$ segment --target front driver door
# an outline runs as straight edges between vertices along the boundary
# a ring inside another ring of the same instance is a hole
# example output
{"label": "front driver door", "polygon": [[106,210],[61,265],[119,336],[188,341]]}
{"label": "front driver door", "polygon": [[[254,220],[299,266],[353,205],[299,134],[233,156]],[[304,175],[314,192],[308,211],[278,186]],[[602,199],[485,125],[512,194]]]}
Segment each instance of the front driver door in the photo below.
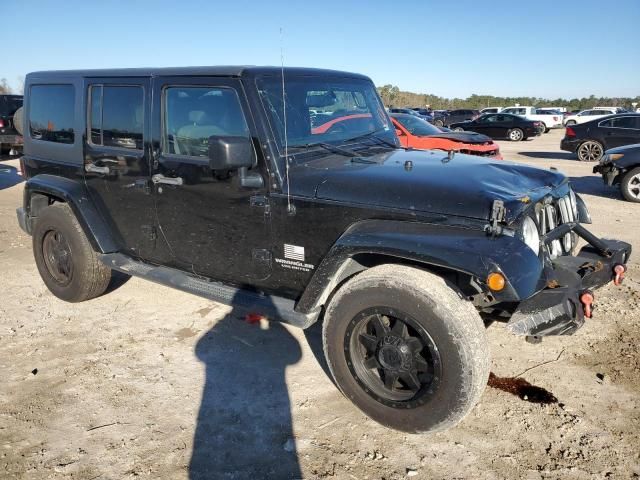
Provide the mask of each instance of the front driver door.
{"label": "front driver door", "polygon": [[[238,284],[266,279],[270,275],[271,267],[270,234],[266,182],[267,175],[265,161],[260,155],[257,138],[240,81],[236,79],[214,77],[191,79],[159,77],[154,80],[154,142],[157,146],[154,162],[153,181],[159,234],[168,247],[164,264],[213,279]],[[246,136],[252,138],[259,164],[248,171],[260,181],[252,187],[242,187],[239,171],[212,171],[209,166],[208,151],[209,136]]]}

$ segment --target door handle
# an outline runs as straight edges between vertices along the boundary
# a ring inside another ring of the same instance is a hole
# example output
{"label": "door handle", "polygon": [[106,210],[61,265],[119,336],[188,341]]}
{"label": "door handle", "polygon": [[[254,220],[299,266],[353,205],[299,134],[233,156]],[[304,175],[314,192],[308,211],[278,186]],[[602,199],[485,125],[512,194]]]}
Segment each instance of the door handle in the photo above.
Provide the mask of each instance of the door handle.
{"label": "door handle", "polygon": [[88,163],[90,164],[85,165],[85,169],[87,172],[103,174],[107,175],[111,172],[108,166],[99,166],[92,163]]}
{"label": "door handle", "polygon": [[155,174],[151,177],[152,183],[156,184],[160,184],[177,185],[175,186],[183,185],[183,179],[180,177],[166,177],[162,174]]}

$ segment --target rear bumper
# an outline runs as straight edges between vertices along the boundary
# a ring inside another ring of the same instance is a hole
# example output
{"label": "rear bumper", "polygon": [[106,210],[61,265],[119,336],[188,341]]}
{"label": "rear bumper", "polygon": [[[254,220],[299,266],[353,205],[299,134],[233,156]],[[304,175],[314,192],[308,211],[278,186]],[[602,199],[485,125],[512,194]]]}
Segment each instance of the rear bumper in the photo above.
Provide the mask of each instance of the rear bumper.
{"label": "rear bumper", "polygon": [[[614,280],[616,276],[614,269],[617,265],[626,265],[631,253],[631,246],[627,243],[615,240],[597,240],[598,246],[586,245],[577,256],[562,256],[552,261],[552,265],[546,288],[520,303],[505,327],[514,334],[530,336],[565,335],[573,333],[585,323],[585,306],[581,300],[581,295],[594,290]],[[579,227],[583,233],[587,231]]]}
{"label": "rear bumper", "polygon": [[561,141],[560,146],[561,150],[572,152],[576,152],[581,142],[581,140],[570,138],[564,137]]}

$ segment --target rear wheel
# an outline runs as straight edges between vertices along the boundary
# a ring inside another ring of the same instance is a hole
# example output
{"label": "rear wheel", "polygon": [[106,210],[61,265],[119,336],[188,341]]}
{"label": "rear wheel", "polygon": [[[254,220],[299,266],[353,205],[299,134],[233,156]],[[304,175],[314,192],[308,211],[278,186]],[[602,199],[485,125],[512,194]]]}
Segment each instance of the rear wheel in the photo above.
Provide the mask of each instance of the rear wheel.
{"label": "rear wheel", "polygon": [[524,134],[522,130],[518,128],[513,128],[515,129],[511,129],[508,133],[508,136],[509,140],[514,141],[520,141],[524,138]]}
{"label": "rear wheel", "polygon": [[36,264],[43,281],[51,292],[60,299],[71,302],[79,302],[99,296],[106,290],[111,278],[111,270],[99,261],[96,255],[78,222],[68,205],[63,203],[57,203],[45,208],[37,217],[33,232],[33,248]]}
{"label": "rear wheel", "polygon": [[323,328],[323,344],[328,365],[336,383],[342,393],[367,415],[385,426],[408,432],[422,432],[444,430],[461,421],[477,402],[486,386],[489,370],[489,353],[484,324],[472,304],[466,301],[441,278],[423,270],[407,266],[385,265],[372,268],[351,279],[336,293],[326,312]]}
{"label": "rear wheel", "polygon": [[455,127],[453,130],[453,131],[458,132],[463,132],[464,130],[463,128],[459,127]]}
{"label": "rear wheel", "polygon": [[577,151],[578,157],[580,161],[591,162],[595,162],[599,161],[602,157],[604,150],[603,146],[599,142],[590,140],[583,143],[579,146]]}
{"label": "rear wheel", "polygon": [[628,201],[633,202],[640,203],[640,167],[636,167],[625,174],[620,184],[621,192],[624,198]]}
{"label": "rear wheel", "polygon": [[434,121],[434,125],[438,127],[440,127],[444,126],[443,121],[439,119],[438,119]]}

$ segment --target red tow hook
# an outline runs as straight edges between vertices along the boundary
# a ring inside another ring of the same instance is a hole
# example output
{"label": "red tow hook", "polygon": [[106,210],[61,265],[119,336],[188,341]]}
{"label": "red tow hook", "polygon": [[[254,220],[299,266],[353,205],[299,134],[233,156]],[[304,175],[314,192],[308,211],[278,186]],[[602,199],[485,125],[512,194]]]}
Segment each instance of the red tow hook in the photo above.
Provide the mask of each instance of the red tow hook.
{"label": "red tow hook", "polygon": [[245,321],[250,324],[256,324],[260,322],[264,317],[263,315],[256,313],[247,313],[245,317]]}
{"label": "red tow hook", "polygon": [[616,264],[613,269],[615,274],[614,280],[613,281],[616,286],[620,286],[623,282],[625,275],[626,269],[627,271],[626,265],[620,264]]}
{"label": "red tow hook", "polygon": [[584,314],[585,318],[592,318],[592,313],[593,309],[592,305],[594,301],[594,296],[591,291],[587,290],[582,293],[580,297],[580,300],[583,306]]}

